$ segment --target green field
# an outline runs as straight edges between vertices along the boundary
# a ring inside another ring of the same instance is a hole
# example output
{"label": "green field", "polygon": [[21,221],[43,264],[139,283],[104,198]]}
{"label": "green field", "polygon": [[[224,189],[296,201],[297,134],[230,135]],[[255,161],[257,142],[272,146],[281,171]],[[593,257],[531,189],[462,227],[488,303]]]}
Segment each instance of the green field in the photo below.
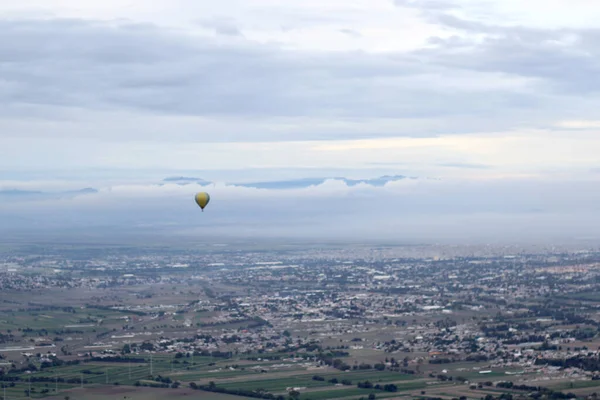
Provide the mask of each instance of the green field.
{"label": "green field", "polygon": [[[272,393],[285,394],[287,387],[305,387],[311,390],[310,394],[305,392],[301,397],[314,399],[337,398],[359,395],[367,395],[374,391],[386,397],[389,393],[373,389],[358,389],[356,383],[369,380],[374,384],[394,383],[398,385],[399,391],[418,389],[425,387],[424,381],[414,381],[415,377],[396,372],[365,370],[342,372],[331,369],[309,371],[299,365],[291,364],[289,368],[261,373],[261,369],[268,367],[283,361],[255,362],[248,362],[238,369],[230,370],[222,367],[237,363],[233,360],[213,360],[209,357],[193,357],[194,366],[191,358],[179,359],[189,361],[190,365],[172,364],[173,356],[165,355],[152,356],[152,370],[149,356],[145,356],[146,363],[85,362],[77,365],[48,368],[30,375],[22,374],[19,381],[12,387],[7,388],[7,398],[24,398],[26,389],[32,388],[32,397],[37,398],[53,395],[56,388],[60,392],[72,389],[84,390],[102,386],[107,389],[122,390],[139,382],[143,385],[151,386],[157,384],[151,378],[159,376],[181,382],[181,389],[171,389],[174,393],[188,386],[189,382],[195,381],[202,385],[214,380],[219,387],[230,389],[242,389],[249,390],[264,389]],[[345,379],[352,381],[352,386],[336,386],[328,381],[335,378],[340,382]],[[36,379],[46,378],[48,382],[29,382],[29,378]],[[323,377],[325,381],[312,380],[314,374]]]}
{"label": "green field", "polygon": [[63,400],[67,394],[73,400],[78,400],[83,399],[88,400],[112,400],[116,399],[139,400],[162,400],[166,398],[196,399],[211,400],[243,400],[248,398],[246,397],[196,391],[189,389],[165,389],[122,387],[105,387],[101,388],[92,388],[83,390],[79,389],[75,389],[71,391],[47,398],[49,400]]}
{"label": "green field", "polygon": [[568,391],[572,389],[593,388],[600,387],[600,380],[594,380],[590,381],[584,381],[562,382],[548,385],[552,390]]}

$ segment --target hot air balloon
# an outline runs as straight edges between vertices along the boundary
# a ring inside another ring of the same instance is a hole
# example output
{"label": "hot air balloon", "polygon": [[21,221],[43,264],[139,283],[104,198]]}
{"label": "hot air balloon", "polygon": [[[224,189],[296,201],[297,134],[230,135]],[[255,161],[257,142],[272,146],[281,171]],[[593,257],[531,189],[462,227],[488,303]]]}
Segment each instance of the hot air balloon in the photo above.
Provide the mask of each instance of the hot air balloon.
{"label": "hot air balloon", "polygon": [[195,195],[195,200],[198,205],[202,210],[202,212],[209,202],[210,200],[210,196],[208,193],[204,192],[200,192]]}

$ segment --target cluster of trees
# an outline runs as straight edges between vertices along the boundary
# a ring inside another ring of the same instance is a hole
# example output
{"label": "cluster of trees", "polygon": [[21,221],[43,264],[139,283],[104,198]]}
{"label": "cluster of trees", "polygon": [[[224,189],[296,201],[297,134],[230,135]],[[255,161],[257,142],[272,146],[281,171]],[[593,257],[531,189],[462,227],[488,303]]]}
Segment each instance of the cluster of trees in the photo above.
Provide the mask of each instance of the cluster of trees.
{"label": "cluster of trees", "polygon": [[[57,382],[59,383],[80,384],[82,379],[73,377],[68,379],[58,377],[43,377],[30,375],[27,380],[22,379],[20,376],[4,376],[3,379],[4,382],[9,382],[13,383],[9,386],[14,387],[14,381],[15,382],[23,382],[23,381],[27,382],[36,383],[53,383]],[[88,383],[88,380],[83,380],[83,383]]]}
{"label": "cluster of trees", "polygon": [[250,317],[242,316],[244,317],[234,318],[227,321],[211,322],[200,322],[196,323],[196,327],[213,327],[231,324],[232,323],[246,323],[247,321],[246,329],[251,329],[260,327],[265,326],[272,326],[268,321],[258,316]]}
{"label": "cluster of trees", "polygon": [[[281,360],[282,358],[281,356],[277,355],[270,355],[269,358],[269,360]],[[254,356],[249,356],[251,357],[246,357],[246,360],[253,361],[257,361],[262,358]]]}
{"label": "cluster of trees", "polygon": [[600,358],[597,356],[576,356],[571,358],[563,359],[556,359],[540,358],[536,359],[535,364],[538,365],[542,365],[546,364],[557,367],[568,368],[579,368],[586,371],[596,371],[600,370]]}
{"label": "cluster of trees", "polygon": [[90,304],[86,304],[85,307],[87,308],[100,310],[114,312],[116,311],[119,312],[130,314],[141,316],[145,316],[148,315],[146,312],[133,310],[124,310],[116,309],[111,306],[106,306]]}
{"label": "cluster of trees", "polygon": [[[75,307],[63,306],[56,306],[41,304],[40,303],[28,302],[29,308],[23,309],[25,308],[19,308],[18,312],[39,312],[58,311],[62,311],[66,313],[71,313],[75,314],[76,312]],[[19,303],[14,303],[17,304]]]}
{"label": "cluster of trees", "polygon": [[157,376],[153,378],[154,381],[160,383],[168,385],[170,385],[170,387],[175,388],[179,387],[180,383],[178,382],[173,382],[171,378],[169,377],[164,377],[160,375]]}
{"label": "cluster of trees", "polygon": [[539,386],[531,386],[523,384],[524,385],[519,385],[513,383],[513,382],[507,381],[509,382],[497,382],[496,387],[500,388],[517,390],[530,391],[542,391],[543,388]]}
{"label": "cluster of trees", "polygon": [[[570,399],[578,397],[570,392],[566,394],[562,392],[554,390],[539,386],[519,385],[512,382],[500,382],[496,384],[496,387],[506,389],[519,390],[523,391],[534,392],[529,394],[529,397],[536,399],[544,398],[553,399]],[[506,397],[500,399],[504,400],[512,400],[512,394],[510,398]],[[496,400],[494,399],[488,399],[487,396],[485,400]]]}
{"label": "cluster of trees", "polygon": [[600,323],[581,314],[572,311],[562,310],[558,308],[558,305],[554,304],[547,304],[549,305],[530,306],[530,309],[535,316],[542,317],[550,317],[558,321],[562,321],[566,325],[570,325],[585,324],[597,327],[599,327]]}
{"label": "cluster of trees", "polygon": [[4,334],[0,333],[0,344],[4,344],[7,343],[14,341],[14,335],[13,335],[10,333]]}
{"label": "cluster of trees", "polygon": [[[328,382],[332,384],[336,384],[340,383],[343,385],[347,386],[351,386],[353,381],[346,379],[341,380],[341,383],[337,378],[333,378],[328,381]],[[317,375],[316,375],[312,377],[313,380],[318,381],[325,381],[325,378],[321,376]]]}
{"label": "cluster of trees", "polygon": [[477,354],[473,355],[473,354],[468,356],[464,359],[467,361],[478,362],[486,362],[490,359],[485,355]]}
{"label": "cluster of trees", "polygon": [[194,351],[194,356],[200,356],[217,358],[221,358],[228,359],[233,357],[233,352],[214,351],[210,352],[206,350],[201,350],[203,351]]}
{"label": "cluster of trees", "polygon": [[305,343],[296,345],[295,346],[296,349],[301,349],[303,348],[307,350],[305,351],[312,352],[319,351],[323,351],[322,347],[318,344],[313,342],[309,342]]}
{"label": "cluster of trees", "polygon": [[351,369],[351,366],[346,363],[340,359],[335,359],[333,360],[332,360],[331,364],[329,364],[329,360],[324,360],[324,364],[330,365],[335,368],[342,371],[347,371]]}
{"label": "cluster of trees", "polygon": [[265,390],[259,389],[255,390],[237,389],[228,389],[221,387],[217,387],[214,382],[211,382],[207,385],[198,385],[194,382],[191,382],[189,385],[191,389],[197,390],[201,390],[216,393],[228,394],[232,395],[263,399],[274,400],[285,400],[285,397],[281,395],[276,396],[271,393],[269,393]]}
{"label": "cluster of trees", "polygon": [[447,358],[433,358],[428,360],[429,364],[444,364],[453,363],[454,361],[453,359]]}
{"label": "cluster of trees", "polygon": [[56,367],[63,366],[69,366],[78,365],[82,362],[79,360],[73,360],[65,361],[58,358],[54,356],[50,356],[52,357],[49,357],[49,362],[48,360],[41,363],[40,368],[41,369]]}
{"label": "cluster of trees", "polygon": [[[340,359],[336,357],[334,360],[334,356],[331,352],[327,354],[319,354],[318,357],[321,364],[327,365],[342,371],[347,371],[352,369],[352,367]],[[349,353],[344,353],[347,355]]]}
{"label": "cluster of trees", "polygon": [[136,363],[144,363],[147,361],[143,358],[127,357],[123,357],[119,355],[114,355],[116,356],[104,357],[92,357],[87,360],[87,361],[92,362],[108,362],[129,363],[129,362]]}
{"label": "cluster of trees", "polygon": [[[439,380],[444,382],[447,381],[453,381],[454,378],[451,376],[446,375],[442,374],[439,374],[435,377]],[[430,377],[434,377],[434,374],[432,373],[431,372]]]}
{"label": "cluster of trees", "polygon": [[86,369],[81,371],[82,374],[91,375],[102,375],[106,372],[102,371],[93,371]]}
{"label": "cluster of trees", "polygon": [[[554,391],[548,389],[542,392],[538,392],[530,393],[529,397],[536,400],[542,398],[555,400],[572,399],[577,398],[576,394],[570,393],[566,394],[562,392]],[[513,400],[514,398],[512,394],[504,393],[499,396],[495,397],[489,394],[485,396],[484,400]]]}
{"label": "cluster of trees", "polygon": [[41,364],[39,369],[38,367],[32,363],[29,363],[28,365],[21,368],[17,368],[13,363],[12,365],[12,369],[8,370],[8,374],[20,374],[30,372],[34,372],[39,370],[40,369],[49,368],[54,366],[73,365],[80,365],[80,360],[64,361],[54,357],[51,362],[45,362]]}
{"label": "cluster of trees", "polygon": [[[25,389],[24,391],[25,395],[29,398],[32,393],[36,393],[37,392],[35,388],[32,388],[30,392],[28,389]],[[42,389],[39,393],[43,395],[50,393],[50,389],[44,388],[46,389]]]}
{"label": "cluster of trees", "polygon": [[[373,393],[372,393],[368,396],[368,400],[372,400],[376,399],[376,395]],[[363,397],[359,398],[359,400],[366,400],[364,399],[366,398]],[[442,400],[441,398],[440,400]]]}
{"label": "cluster of trees", "polygon": [[[138,380],[135,384],[136,387],[140,387],[141,386],[145,387],[164,388],[168,388],[170,387],[175,388],[175,386],[173,386],[169,384],[160,382],[155,382],[157,383],[149,382],[151,383],[145,382],[143,383],[139,381]],[[178,387],[180,385],[178,384],[176,387]]]}
{"label": "cluster of trees", "polygon": [[389,392],[397,392],[398,390],[397,386],[394,384],[386,384],[382,386],[382,385],[378,384],[374,384],[367,380],[367,381],[363,382],[359,382],[357,385],[358,388],[365,389],[372,389],[381,390]]}

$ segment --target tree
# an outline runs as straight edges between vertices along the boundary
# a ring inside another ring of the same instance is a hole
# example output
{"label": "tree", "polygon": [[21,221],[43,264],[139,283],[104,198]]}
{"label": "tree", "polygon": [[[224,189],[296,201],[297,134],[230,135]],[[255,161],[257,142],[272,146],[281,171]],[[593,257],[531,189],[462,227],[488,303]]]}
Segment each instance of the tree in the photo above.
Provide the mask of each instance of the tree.
{"label": "tree", "polygon": [[381,363],[378,363],[374,365],[374,368],[379,371],[381,371],[385,370],[386,367],[385,364]]}

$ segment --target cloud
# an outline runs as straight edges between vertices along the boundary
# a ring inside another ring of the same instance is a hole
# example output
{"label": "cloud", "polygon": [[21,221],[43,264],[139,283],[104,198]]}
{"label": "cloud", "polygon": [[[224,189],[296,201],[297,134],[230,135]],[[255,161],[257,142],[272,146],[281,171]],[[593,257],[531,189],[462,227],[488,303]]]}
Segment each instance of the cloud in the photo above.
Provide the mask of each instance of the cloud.
{"label": "cloud", "polygon": [[[414,51],[424,62],[449,68],[485,74],[498,73],[516,77],[528,78],[537,83],[535,101],[545,107],[547,100],[562,105],[562,112],[574,112],[575,108],[562,103],[567,99],[583,94],[596,96],[599,88],[593,78],[600,70],[600,64],[597,60],[600,48],[597,44],[600,30],[596,28],[576,26],[569,18],[570,4],[566,1],[556,1],[557,9],[540,10],[536,1],[528,5],[536,9],[534,20],[525,20],[528,7],[524,3],[518,7],[513,3],[504,8],[501,2],[492,1],[478,2],[465,0],[448,2],[397,0],[396,4],[401,7],[410,7],[419,10],[424,18],[452,30],[456,33],[445,37],[433,36],[428,40],[431,46]],[[575,12],[581,18],[600,13],[600,7],[587,3]],[[528,107],[532,105],[532,99],[524,99],[523,103],[514,98],[512,104]],[[554,19],[555,12],[563,15],[562,24]]]}
{"label": "cloud", "polygon": [[567,121],[561,121],[555,125],[560,128],[567,129],[595,129],[600,128],[600,121],[573,120]]}
{"label": "cloud", "polygon": [[75,198],[73,197],[95,194],[99,192],[93,188],[78,189],[80,190],[47,192],[36,190],[8,189],[0,189],[0,203],[4,201],[13,202],[18,202],[20,203],[28,201],[36,201],[54,199]]}
{"label": "cloud", "polygon": [[231,36],[244,36],[240,30],[236,25],[235,20],[228,18],[218,18],[216,19],[200,20],[199,23],[202,26],[210,29],[214,29],[215,32],[220,35]]}
{"label": "cloud", "polygon": [[358,38],[363,36],[358,31],[351,29],[343,28],[345,29],[340,29],[340,32],[351,37],[353,37]]}
{"label": "cloud", "polygon": [[[238,37],[217,38],[143,23],[70,19],[0,19],[0,31],[12,40],[0,42],[0,59],[11,60],[1,65],[0,120],[3,136],[100,138],[104,141],[211,141],[320,140],[405,136],[432,136],[490,131],[501,132],[525,126],[554,127],[556,119],[585,119],[596,110],[594,95],[573,98],[576,90],[589,92],[596,73],[594,31],[568,32],[525,28],[497,27],[438,12],[436,23],[465,32],[462,36],[438,36],[433,46],[402,52],[321,52],[298,50]],[[237,26],[234,17],[216,17],[203,20],[204,27]],[[437,10],[437,2],[425,3]]]}
{"label": "cloud", "polygon": [[[156,234],[194,236],[208,228],[215,237],[289,238],[300,237],[317,239],[346,238],[360,239],[363,234],[371,240],[423,240],[428,241],[479,240],[508,241],[533,239],[527,235],[536,235],[535,240],[547,241],[599,235],[600,192],[597,180],[542,181],[529,179],[486,181],[442,181],[417,179],[390,182],[380,187],[363,183],[351,186],[340,180],[328,180],[319,185],[285,190],[261,189],[222,184],[205,186],[194,184],[117,185],[100,189],[98,193],[72,198],[52,199],[35,203],[7,204],[0,205],[0,216],[10,215],[15,224],[3,226],[4,231],[21,232],[35,230],[39,233],[60,227],[71,232],[100,230],[106,234],[132,233],[152,226]],[[194,192],[206,189],[211,195],[211,202],[204,213],[200,213],[193,201]]]}
{"label": "cloud", "polygon": [[600,33],[600,29],[550,28],[543,28],[518,25],[504,25],[500,22],[481,21],[457,16],[447,12],[440,12],[435,6],[433,11],[426,6],[419,6],[427,17],[446,27],[457,30],[461,34],[443,38],[430,38],[432,47],[415,51],[429,63],[481,73],[500,73],[539,80],[549,86],[547,91],[538,86],[539,94],[567,96],[582,93],[597,93],[599,88],[591,78],[599,72],[600,66],[596,56],[600,49],[596,44]]}
{"label": "cloud", "polygon": [[[105,107],[151,111],[169,114],[215,116],[226,114],[242,116],[272,116],[289,117],[309,114],[315,116],[323,112],[338,114],[349,107],[356,109],[365,101],[346,99],[346,108],[336,104],[343,99],[338,96],[346,91],[341,83],[365,75],[403,75],[409,65],[388,60],[384,57],[371,56],[365,60],[341,55],[304,57],[269,46],[259,46],[247,41],[222,45],[206,39],[173,34],[151,26],[116,25],[67,20],[33,21],[0,21],[0,29],[15,40],[0,46],[0,57],[13,61],[2,65],[2,77],[9,83],[1,102],[11,104],[44,104],[66,106],[84,106],[101,110]],[[11,43],[19,43],[18,49]]]}
{"label": "cloud", "polygon": [[451,168],[470,169],[488,169],[493,168],[489,165],[482,164],[466,163],[456,162],[450,163],[442,163],[438,164],[438,166]]}
{"label": "cloud", "polygon": [[[466,107],[474,117],[514,112],[518,113],[518,109],[540,107],[542,99],[531,91],[538,88],[535,83],[506,76],[482,68],[480,73],[463,74],[461,70],[470,66],[453,65],[444,49],[392,54],[341,52],[334,53],[300,52],[240,39],[222,42],[203,36],[195,37],[145,24],[108,23],[76,20],[57,19],[53,20],[0,20],[0,30],[14,40],[0,44],[0,57],[12,61],[0,67],[6,89],[0,99],[8,116],[29,105],[81,108],[98,112],[113,110],[183,117],[221,118],[225,116],[249,120],[251,125],[259,118],[274,124],[275,137],[284,136],[283,126],[277,126],[277,119],[308,118],[347,121],[350,126],[363,119],[394,119],[399,122],[394,134],[404,135],[419,134],[419,126],[401,126],[404,120],[453,117],[463,115]],[[390,135],[373,126],[370,130],[362,129],[358,135],[366,136]],[[302,133],[326,138],[331,127],[324,132]],[[354,128],[350,127],[332,135],[349,135]],[[212,26],[222,26],[225,22],[211,21]],[[422,56],[429,58],[424,64]]]}
{"label": "cloud", "polygon": [[[498,178],[530,177],[532,187],[544,187],[546,196],[569,180],[591,179],[598,155],[598,58],[600,30],[595,27],[600,8],[570,1],[540,2],[457,0],[449,1],[383,0],[282,2],[225,0],[219,4],[186,0],[148,2],[133,0],[128,7],[114,0],[81,2],[62,0],[58,2],[32,1],[26,5],[0,4],[0,31],[7,40],[0,41],[0,168],[5,179],[70,180],[68,191],[97,186],[101,193],[61,199],[62,203],[104,200],[118,208],[118,196],[129,187],[143,192],[167,175],[200,176],[216,184],[217,195],[236,192],[234,196],[282,200],[280,218],[295,208],[287,196],[316,196],[327,204],[329,196],[361,196],[391,199],[392,182],[375,187],[369,177],[391,175],[489,180],[490,187],[482,192],[473,189],[472,197],[493,193],[502,199]],[[164,191],[150,194],[184,195],[165,182]],[[475,205],[456,201],[447,203],[452,211]],[[267,191],[284,185],[308,192]],[[530,199],[519,211],[540,208]],[[428,197],[414,201],[415,207],[429,204]],[[97,171],[110,171],[117,184]],[[328,213],[345,207],[333,204]]]}
{"label": "cloud", "polygon": [[394,2],[397,6],[404,7],[412,7],[420,9],[425,10],[445,11],[455,9],[457,6],[456,2],[449,0],[450,1],[438,0],[394,0]]}

